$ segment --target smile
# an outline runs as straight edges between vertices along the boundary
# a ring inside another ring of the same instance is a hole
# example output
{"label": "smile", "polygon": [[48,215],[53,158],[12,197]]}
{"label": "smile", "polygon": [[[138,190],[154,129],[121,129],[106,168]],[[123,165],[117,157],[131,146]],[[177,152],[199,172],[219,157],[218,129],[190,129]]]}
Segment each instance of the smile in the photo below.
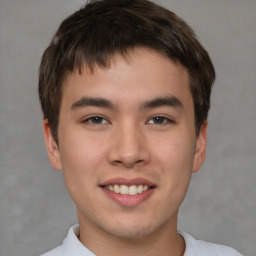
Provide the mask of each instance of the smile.
{"label": "smile", "polygon": [[105,182],[100,184],[99,186],[108,198],[112,200],[120,205],[128,207],[133,207],[138,205],[149,199],[154,193],[156,190],[157,186],[149,181],[145,179],[141,178],[137,178],[129,179],[123,178],[119,177],[121,178],[116,178],[106,181]]}
{"label": "smile", "polygon": [[152,188],[151,187],[147,185],[131,185],[129,186],[125,185],[121,185],[116,184],[112,185],[109,185],[105,186],[105,189],[112,192],[123,195],[128,195],[132,196],[143,193],[143,192],[147,191]]}

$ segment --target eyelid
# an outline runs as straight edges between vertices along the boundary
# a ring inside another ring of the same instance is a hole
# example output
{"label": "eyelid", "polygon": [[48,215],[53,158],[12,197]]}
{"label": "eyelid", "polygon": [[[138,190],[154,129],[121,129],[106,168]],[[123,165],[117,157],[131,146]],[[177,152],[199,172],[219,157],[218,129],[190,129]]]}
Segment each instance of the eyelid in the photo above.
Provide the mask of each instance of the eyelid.
{"label": "eyelid", "polygon": [[[146,123],[147,124],[153,124],[160,125],[164,125],[172,123],[176,123],[175,122],[173,119],[173,118],[165,116],[166,115],[157,114],[159,115],[155,115],[151,117],[150,117]],[[159,124],[155,123],[148,123],[155,118],[159,118],[157,117],[162,118],[166,120],[164,122]]]}
{"label": "eyelid", "polygon": [[[102,115],[98,114],[95,114],[87,116],[81,120],[81,123],[88,123],[94,125],[111,124],[111,123],[108,118],[107,118]],[[165,115],[157,114],[147,119],[146,124],[164,125],[171,124],[171,123],[175,123],[174,119],[168,116],[168,117]],[[163,123],[156,123],[152,122],[150,123],[154,118],[162,118],[164,119]],[[91,120],[94,118],[99,118],[103,120],[103,122],[101,123],[93,123]]]}
{"label": "eyelid", "polygon": [[[107,123],[109,124],[110,122],[107,118],[101,115],[94,114],[96,115],[92,115],[85,117],[87,118],[83,118],[81,122],[84,123],[88,123],[94,125],[98,125],[107,124]],[[95,124],[97,123],[89,122],[94,118],[100,118],[106,121],[102,122],[104,123]]]}

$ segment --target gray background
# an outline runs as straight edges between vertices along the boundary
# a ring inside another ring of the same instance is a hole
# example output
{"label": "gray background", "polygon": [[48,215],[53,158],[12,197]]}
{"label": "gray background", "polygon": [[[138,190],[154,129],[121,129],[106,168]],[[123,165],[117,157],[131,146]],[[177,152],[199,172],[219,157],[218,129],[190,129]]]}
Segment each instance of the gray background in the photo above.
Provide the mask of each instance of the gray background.
{"label": "gray background", "polygon": [[[214,1],[198,0],[167,0],[158,2],[174,11],[186,20],[195,30],[203,44],[209,52],[216,67],[217,79],[213,93],[209,122],[208,158],[200,172],[193,176],[188,195],[181,209],[179,228],[184,230],[199,238],[229,245],[249,256],[255,255],[256,231],[256,116],[255,112],[256,108],[256,0],[218,0]],[[37,75],[41,55],[62,19],[82,5],[85,1],[79,0],[0,0],[0,179],[0,256],[18,256],[38,255],[60,244],[70,226],[77,222],[75,209],[65,189],[61,172],[53,170],[48,162],[44,144],[41,126],[42,117],[37,97]]]}

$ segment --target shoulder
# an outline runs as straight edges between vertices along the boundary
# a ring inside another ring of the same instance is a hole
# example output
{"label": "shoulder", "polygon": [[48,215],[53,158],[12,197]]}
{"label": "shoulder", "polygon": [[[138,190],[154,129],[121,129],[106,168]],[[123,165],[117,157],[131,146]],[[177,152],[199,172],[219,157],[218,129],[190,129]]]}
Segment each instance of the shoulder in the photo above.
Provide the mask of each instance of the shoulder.
{"label": "shoulder", "polygon": [[61,246],[58,247],[48,252],[41,255],[39,256],[61,256]]}
{"label": "shoulder", "polygon": [[58,247],[46,253],[41,255],[42,256],[71,256],[69,255],[76,256],[82,256],[80,255],[87,256],[95,256],[95,254],[94,254],[81,243],[77,237],[80,231],[79,230],[79,226],[77,225],[75,225],[70,228],[67,236],[64,240],[61,246]]}
{"label": "shoulder", "polygon": [[179,232],[180,234],[184,239],[186,243],[186,250],[184,256],[203,256],[205,255],[210,256],[242,256],[242,254],[241,254],[232,248],[222,245],[211,243],[196,239],[184,232]]}

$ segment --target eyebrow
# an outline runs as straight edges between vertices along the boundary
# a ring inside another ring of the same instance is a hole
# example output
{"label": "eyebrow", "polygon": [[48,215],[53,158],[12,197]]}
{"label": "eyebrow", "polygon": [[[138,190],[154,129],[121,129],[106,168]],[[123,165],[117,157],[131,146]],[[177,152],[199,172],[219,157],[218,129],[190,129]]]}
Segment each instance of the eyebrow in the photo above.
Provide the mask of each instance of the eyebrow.
{"label": "eyebrow", "polygon": [[[113,109],[117,109],[117,107],[110,101],[106,99],[102,98],[83,97],[71,105],[71,109],[74,110],[80,108],[88,107],[90,106],[106,108]],[[178,107],[182,108],[184,107],[182,103],[177,97],[173,96],[168,96],[170,97],[160,97],[147,101],[146,101],[140,106],[140,110],[146,109],[149,108],[155,108],[165,106],[174,107]]]}
{"label": "eyebrow", "polygon": [[106,99],[102,98],[97,98],[83,97],[77,101],[76,102],[72,104],[71,109],[74,110],[78,108],[88,107],[90,106],[101,107],[113,109],[115,108],[115,105],[110,101]]}
{"label": "eyebrow", "polygon": [[184,106],[180,100],[177,97],[173,96],[169,96],[167,97],[161,97],[157,98],[147,101],[140,106],[140,109],[151,108],[155,108],[164,106],[175,107],[184,108]]}

